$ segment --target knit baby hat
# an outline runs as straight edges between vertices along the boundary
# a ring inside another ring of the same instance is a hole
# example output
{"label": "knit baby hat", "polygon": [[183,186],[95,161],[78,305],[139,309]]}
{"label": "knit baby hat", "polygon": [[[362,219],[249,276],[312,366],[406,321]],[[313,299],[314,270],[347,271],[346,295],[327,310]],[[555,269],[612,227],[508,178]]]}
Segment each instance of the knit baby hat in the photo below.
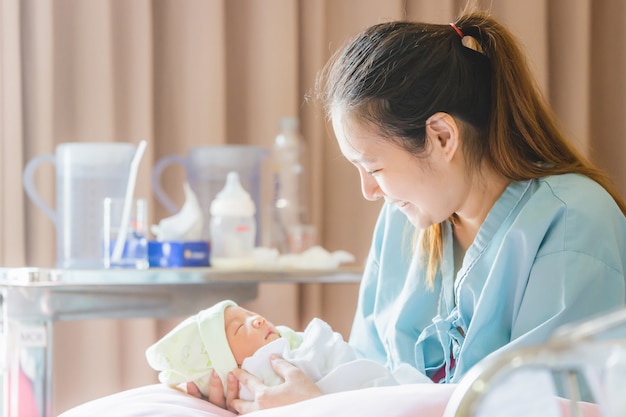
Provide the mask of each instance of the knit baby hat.
{"label": "knit baby hat", "polygon": [[230,306],[238,306],[234,301],[224,300],[186,319],[153,345],[146,350],[146,357],[150,366],[159,372],[159,381],[165,384],[173,386],[191,381],[195,383],[204,395],[208,395],[208,383],[213,369],[218,373],[226,391],[227,374],[238,366],[229,346],[226,336],[224,318],[224,310]]}

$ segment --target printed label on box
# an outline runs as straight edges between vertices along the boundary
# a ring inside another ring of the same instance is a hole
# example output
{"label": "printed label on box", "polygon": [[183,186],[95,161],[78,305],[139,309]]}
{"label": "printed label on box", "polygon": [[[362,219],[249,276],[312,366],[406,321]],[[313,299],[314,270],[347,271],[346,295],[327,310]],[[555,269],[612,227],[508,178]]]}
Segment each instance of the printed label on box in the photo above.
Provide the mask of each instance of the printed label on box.
{"label": "printed label on box", "polygon": [[47,346],[47,333],[46,328],[43,324],[42,326],[21,326],[19,333],[20,346],[25,347],[43,347]]}

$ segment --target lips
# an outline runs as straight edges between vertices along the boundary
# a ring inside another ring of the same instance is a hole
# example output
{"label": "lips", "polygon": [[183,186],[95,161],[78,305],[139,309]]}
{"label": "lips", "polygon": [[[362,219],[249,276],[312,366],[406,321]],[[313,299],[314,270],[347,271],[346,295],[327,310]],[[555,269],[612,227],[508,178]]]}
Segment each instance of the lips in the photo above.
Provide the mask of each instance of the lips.
{"label": "lips", "polygon": [[268,330],[265,336],[265,340],[267,340],[270,336],[274,334],[274,331],[272,329],[268,329]]}

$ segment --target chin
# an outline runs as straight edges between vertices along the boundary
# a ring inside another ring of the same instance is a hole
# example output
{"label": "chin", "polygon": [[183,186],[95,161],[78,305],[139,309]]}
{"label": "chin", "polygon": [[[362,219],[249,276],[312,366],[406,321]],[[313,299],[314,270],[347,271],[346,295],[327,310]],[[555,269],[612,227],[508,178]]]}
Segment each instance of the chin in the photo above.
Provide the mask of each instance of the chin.
{"label": "chin", "polygon": [[407,216],[409,221],[415,228],[419,229],[423,229],[427,227],[429,226],[427,225],[423,225],[423,224],[419,218],[416,218]]}
{"label": "chin", "polygon": [[411,224],[417,228],[421,229],[429,226],[429,224],[424,224],[426,223],[423,218],[420,217],[419,214],[410,208],[406,209],[408,210],[402,210],[403,213],[407,218]]}
{"label": "chin", "polygon": [[410,203],[406,206],[399,209],[405,215],[407,219],[415,228],[420,229],[426,229],[434,223],[430,217],[425,217],[423,212],[419,210],[413,205]]}
{"label": "chin", "polygon": [[410,214],[407,214],[407,218],[412,225],[417,229],[421,230],[425,229],[429,227],[435,223],[429,219],[425,219],[414,213]]}

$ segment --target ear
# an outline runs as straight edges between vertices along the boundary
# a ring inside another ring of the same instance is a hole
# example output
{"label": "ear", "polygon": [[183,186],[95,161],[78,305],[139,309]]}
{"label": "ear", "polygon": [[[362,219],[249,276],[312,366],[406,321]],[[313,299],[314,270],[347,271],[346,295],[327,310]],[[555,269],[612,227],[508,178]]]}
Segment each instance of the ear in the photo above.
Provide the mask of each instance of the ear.
{"label": "ear", "polygon": [[450,114],[442,112],[438,112],[429,117],[426,122],[426,134],[430,141],[432,146],[437,147],[441,150],[446,160],[451,160],[455,154],[459,146],[459,127],[454,119]]}

